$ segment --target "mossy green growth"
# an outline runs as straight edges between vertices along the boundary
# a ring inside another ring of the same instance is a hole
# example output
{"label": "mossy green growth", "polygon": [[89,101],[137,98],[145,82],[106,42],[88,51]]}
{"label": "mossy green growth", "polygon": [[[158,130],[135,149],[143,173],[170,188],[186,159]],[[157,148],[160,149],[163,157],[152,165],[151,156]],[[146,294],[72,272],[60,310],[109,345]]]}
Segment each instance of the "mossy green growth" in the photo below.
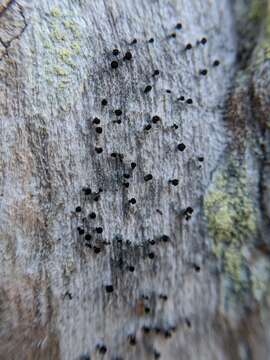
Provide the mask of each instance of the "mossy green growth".
{"label": "mossy green growth", "polygon": [[235,174],[232,178],[225,172],[220,175],[216,180],[214,185],[214,189],[209,192],[205,200],[205,211],[208,223],[209,232],[213,240],[213,252],[221,261],[225,274],[233,282],[234,290],[239,291],[244,285],[241,274],[244,269],[244,261],[241,252],[242,248],[247,244],[249,239],[256,233],[256,212],[249,197],[246,177],[244,174],[244,170],[240,171],[233,167]]}

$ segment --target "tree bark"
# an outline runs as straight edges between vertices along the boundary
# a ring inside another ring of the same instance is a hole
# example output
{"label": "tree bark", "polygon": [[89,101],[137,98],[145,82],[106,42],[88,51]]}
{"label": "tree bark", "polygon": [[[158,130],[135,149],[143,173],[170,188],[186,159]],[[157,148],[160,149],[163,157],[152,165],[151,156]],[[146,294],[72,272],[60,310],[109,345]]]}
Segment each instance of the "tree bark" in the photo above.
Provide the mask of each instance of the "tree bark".
{"label": "tree bark", "polygon": [[270,144],[269,139],[270,81],[270,5],[268,0],[240,1],[220,0],[106,0],[44,0],[40,1],[0,0],[0,119],[1,123],[0,172],[0,272],[0,359],[182,359],[268,359],[270,348],[269,306],[270,202]]}

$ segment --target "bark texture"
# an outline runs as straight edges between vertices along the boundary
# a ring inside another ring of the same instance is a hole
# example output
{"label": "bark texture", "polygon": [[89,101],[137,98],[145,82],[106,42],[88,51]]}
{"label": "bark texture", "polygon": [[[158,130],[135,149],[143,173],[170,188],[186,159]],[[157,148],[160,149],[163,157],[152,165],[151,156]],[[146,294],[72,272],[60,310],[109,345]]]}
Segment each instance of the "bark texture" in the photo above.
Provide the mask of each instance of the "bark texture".
{"label": "bark texture", "polygon": [[[220,359],[267,360],[270,352],[269,300],[270,206],[270,144],[269,140],[270,82],[270,8],[268,0],[189,0],[40,0],[0,0],[0,254],[0,359],[164,359]],[[117,69],[110,66],[113,61],[119,62]],[[113,56],[113,49],[118,49],[120,53]],[[132,59],[125,55],[130,50]]]}

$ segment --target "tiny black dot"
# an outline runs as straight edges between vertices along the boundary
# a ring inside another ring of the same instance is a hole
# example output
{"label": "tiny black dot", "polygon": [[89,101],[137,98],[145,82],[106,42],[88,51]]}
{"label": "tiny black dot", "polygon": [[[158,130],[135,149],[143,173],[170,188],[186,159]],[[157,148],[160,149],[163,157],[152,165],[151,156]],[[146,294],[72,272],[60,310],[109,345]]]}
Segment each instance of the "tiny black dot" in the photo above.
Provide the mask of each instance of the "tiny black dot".
{"label": "tiny black dot", "polygon": [[204,157],[198,157],[198,161],[203,162],[204,161]]}
{"label": "tiny black dot", "polygon": [[154,357],[155,359],[159,359],[161,357],[161,353],[156,350],[154,352]]}
{"label": "tiny black dot", "polygon": [[96,254],[100,253],[101,249],[99,247],[95,246],[94,247],[94,251]]}
{"label": "tiny black dot", "polygon": [[101,134],[103,130],[102,127],[96,127],[95,131],[96,129],[96,133]]}
{"label": "tiny black dot", "polygon": [[105,290],[106,288],[106,292],[111,293],[115,290],[114,289],[112,285],[106,285]]}
{"label": "tiny black dot", "polygon": [[160,74],[160,71],[159,70],[155,70],[153,74],[153,76],[156,76]]}
{"label": "tiny black dot", "polygon": [[175,129],[178,129],[178,125],[177,124],[173,124],[171,127]]}
{"label": "tiny black dot", "polygon": [[176,100],[183,101],[185,100],[185,97],[184,96],[181,96]]}
{"label": "tiny black dot", "polygon": [[77,206],[75,210],[77,212],[81,212],[81,210],[82,210],[80,206]]}
{"label": "tiny black dot", "polygon": [[101,345],[100,347],[100,344],[97,348],[101,354],[105,354],[107,351],[107,347],[105,345]]}
{"label": "tiny black dot", "polygon": [[130,184],[128,182],[124,182],[123,185],[125,188],[128,188]]}
{"label": "tiny black dot", "polygon": [[89,216],[91,219],[95,219],[96,217],[96,213],[95,212],[91,212],[89,215]]}
{"label": "tiny black dot", "polygon": [[77,229],[80,235],[83,235],[85,231],[83,231],[85,230],[79,227]]}
{"label": "tiny black dot", "polygon": [[90,234],[86,234],[85,236],[85,240],[88,241],[90,241],[92,237]]}
{"label": "tiny black dot", "polygon": [[201,40],[201,44],[205,45],[207,43],[207,39],[206,38],[202,38]]}
{"label": "tiny black dot", "polygon": [[95,147],[95,151],[99,154],[101,154],[103,151],[104,150],[100,147]]}
{"label": "tiny black dot", "polygon": [[144,310],[146,314],[149,314],[150,312],[150,308],[147,306],[145,306]]}
{"label": "tiny black dot", "polygon": [[155,245],[156,241],[155,243],[155,240],[151,239],[153,240],[149,240],[150,245],[153,245],[151,246]]}
{"label": "tiny black dot", "polygon": [[192,207],[187,207],[185,211],[186,211],[186,213],[192,214],[194,210],[193,209]]}
{"label": "tiny black dot", "polygon": [[135,164],[137,163],[133,162],[131,164],[131,168],[134,169],[135,169],[137,165]]}
{"label": "tiny black dot", "polygon": [[213,63],[213,66],[216,67],[220,65],[220,61],[219,60],[215,60]]}
{"label": "tiny black dot", "polygon": [[152,90],[152,86],[151,85],[147,85],[144,90],[144,93],[147,93],[151,91]]}
{"label": "tiny black dot", "polygon": [[103,228],[101,227],[97,227],[96,230],[97,233],[100,234],[103,232]]}
{"label": "tiny black dot", "polygon": [[156,124],[157,123],[162,120],[161,119],[159,116],[156,115],[152,117],[152,122]]}
{"label": "tiny black dot", "polygon": [[136,339],[135,335],[130,335],[128,336],[129,344],[133,346],[136,345]]}
{"label": "tiny black dot", "polygon": [[167,93],[171,93],[171,90],[167,89],[166,90]]}
{"label": "tiny black dot", "polygon": [[148,255],[149,258],[152,259],[156,256],[155,255],[153,252],[150,252]]}
{"label": "tiny black dot", "polygon": [[161,294],[160,293],[159,298],[165,301],[169,300],[168,299],[168,296],[165,294]]}
{"label": "tiny black dot", "polygon": [[173,179],[169,181],[172,185],[177,186],[179,184],[179,180],[177,179]]}
{"label": "tiny black dot", "polygon": [[192,45],[189,43],[188,43],[185,48],[187,50],[188,50],[192,49]]}
{"label": "tiny black dot", "polygon": [[80,356],[79,359],[80,360],[91,360],[90,356],[88,354],[84,354]]}
{"label": "tiny black dot", "polygon": [[111,152],[111,157],[116,158],[117,158],[117,153],[113,152],[112,154]]}
{"label": "tiny black dot", "polygon": [[109,102],[105,99],[104,98],[101,102],[102,106],[106,106],[108,103]]}
{"label": "tiny black dot", "polygon": [[124,60],[131,60],[132,59],[132,55],[130,51],[127,51],[124,57]]}
{"label": "tiny black dot", "polygon": [[161,240],[165,242],[168,242],[170,239],[168,235],[162,235]]}
{"label": "tiny black dot", "polygon": [[208,72],[207,69],[202,69],[201,71],[200,69],[200,74],[204,76],[206,76]]}
{"label": "tiny black dot", "polygon": [[86,195],[90,195],[92,192],[90,188],[84,188],[83,191],[85,194]]}
{"label": "tiny black dot", "polygon": [[152,174],[148,174],[144,176],[144,180],[147,181],[149,181],[153,179],[153,178]]}
{"label": "tiny black dot", "polygon": [[99,201],[100,197],[100,195],[98,194],[96,194],[93,199],[95,201]]}
{"label": "tiny black dot", "polygon": [[170,338],[172,335],[170,331],[168,330],[167,329],[164,333],[165,338]]}
{"label": "tiny black dot", "polygon": [[150,38],[148,42],[151,43],[153,43],[154,42],[154,38]]}
{"label": "tiny black dot", "polygon": [[177,149],[182,152],[183,151],[184,151],[186,147],[184,143],[181,143],[177,145]]}
{"label": "tiny black dot", "polygon": [[144,128],[144,130],[149,131],[151,129],[151,125],[149,124],[147,124]]}
{"label": "tiny black dot", "polygon": [[143,325],[142,330],[144,333],[149,333],[150,332],[150,328],[148,326],[144,326]]}
{"label": "tiny black dot", "polygon": [[130,265],[128,268],[128,269],[130,272],[134,272],[135,268],[134,266]]}
{"label": "tiny black dot", "polygon": [[112,53],[113,53],[114,56],[120,55],[118,54],[120,53],[118,49],[114,49]]}
{"label": "tiny black dot", "polygon": [[131,178],[130,177],[130,175],[126,173],[122,175],[124,176],[123,177],[127,179]]}
{"label": "tiny black dot", "polygon": [[131,44],[136,44],[137,43],[137,39],[136,38],[132,40]]}
{"label": "tiny black dot", "polygon": [[116,117],[117,116],[121,116],[122,114],[122,110],[120,109],[116,109],[115,112]]}
{"label": "tiny black dot", "polygon": [[177,23],[176,26],[177,31],[178,30],[182,29],[182,24],[181,23]]}
{"label": "tiny black dot", "polygon": [[186,103],[189,104],[193,104],[193,100],[190,98],[186,100]]}
{"label": "tiny black dot", "polygon": [[176,32],[172,33],[171,32],[170,37],[175,38],[176,38],[176,33],[174,33]]}
{"label": "tiny black dot", "polygon": [[135,198],[131,198],[129,201],[130,204],[136,204],[136,199]]}
{"label": "tiny black dot", "polygon": [[118,62],[114,60],[114,61],[111,62],[111,68],[114,69],[118,68]]}
{"label": "tiny black dot", "polygon": [[100,124],[100,119],[96,117],[93,119],[93,124],[97,125]]}
{"label": "tiny black dot", "polygon": [[189,319],[187,317],[185,320],[186,325],[190,328],[191,327],[191,323]]}
{"label": "tiny black dot", "polygon": [[195,265],[193,266],[195,271],[198,272],[200,272],[200,268],[201,270],[200,266],[197,265],[197,264],[193,264]]}

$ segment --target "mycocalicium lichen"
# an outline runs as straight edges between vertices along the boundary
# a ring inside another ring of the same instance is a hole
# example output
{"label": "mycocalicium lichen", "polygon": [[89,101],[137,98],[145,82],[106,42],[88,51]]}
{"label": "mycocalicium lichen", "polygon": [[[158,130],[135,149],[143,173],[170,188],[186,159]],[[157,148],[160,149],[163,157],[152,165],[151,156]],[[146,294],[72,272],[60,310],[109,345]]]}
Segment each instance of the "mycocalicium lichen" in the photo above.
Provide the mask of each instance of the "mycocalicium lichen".
{"label": "mycocalicium lichen", "polygon": [[[254,207],[249,195],[247,177],[244,169],[238,170],[236,166],[232,166],[232,169],[225,171],[216,178],[214,185],[214,189],[210,190],[205,200],[205,211],[208,223],[209,232],[213,241],[213,251],[217,258],[221,261],[222,269],[225,275],[231,282],[234,291],[237,292],[244,290],[247,285],[246,280],[246,270],[247,264],[243,255],[243,250],[247,247],[254,237],[256,233],[256,210]],[[230,172],[233,168],[234,175],[230,177]]]}

